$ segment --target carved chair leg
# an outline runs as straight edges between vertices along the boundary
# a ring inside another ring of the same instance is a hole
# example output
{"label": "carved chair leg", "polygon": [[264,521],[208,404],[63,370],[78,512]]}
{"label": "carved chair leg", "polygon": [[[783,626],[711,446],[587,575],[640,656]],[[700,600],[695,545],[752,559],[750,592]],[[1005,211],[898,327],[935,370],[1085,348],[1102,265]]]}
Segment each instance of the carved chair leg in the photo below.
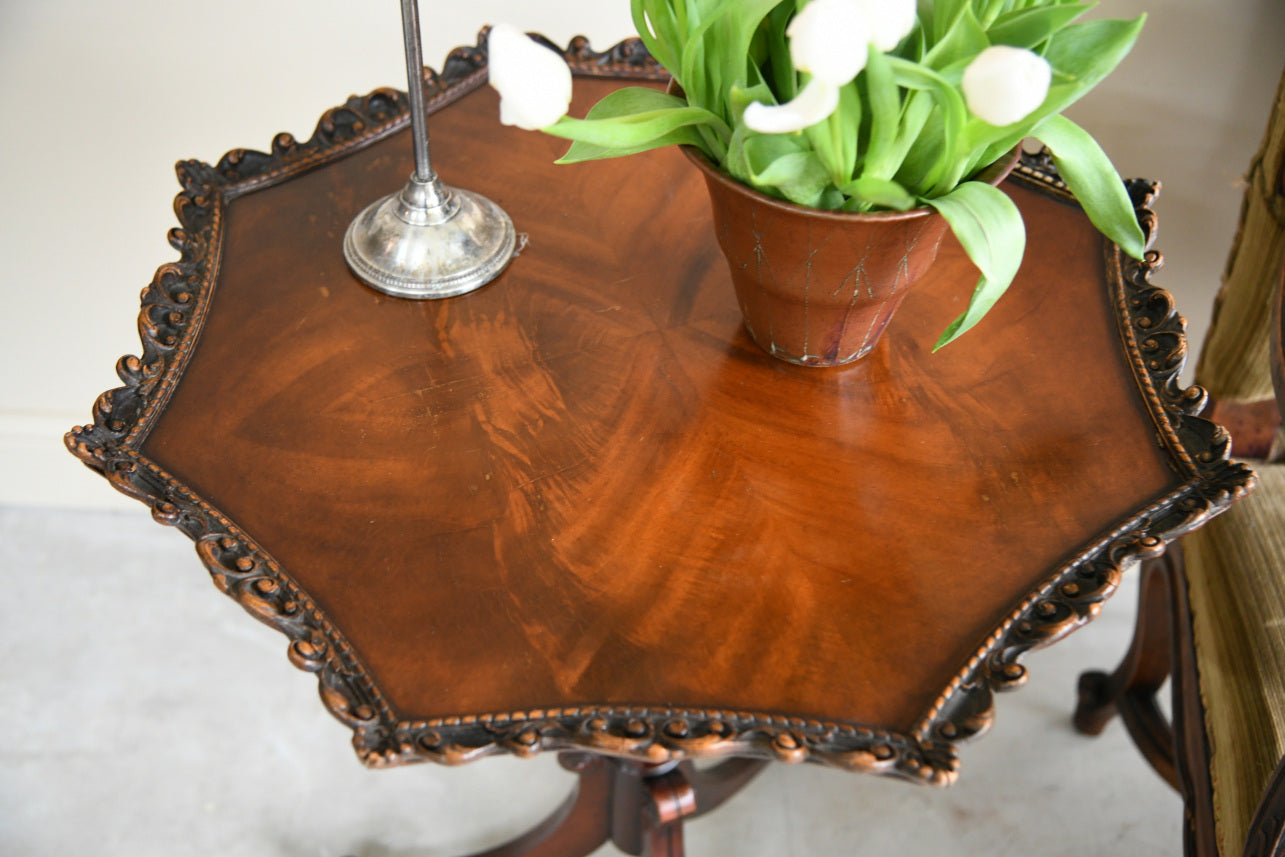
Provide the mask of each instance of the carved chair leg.
{"label": "carved chair leg", "polygon": [[1157,693],[1170,676],[1172,663],[1171,587],[1170,559],[1166,556],[1143,563],[1138,617],[1132,644],[1116,671],[1110,675],[1097,671],[1082,673],[1079,682],[1079,699],[1073,722],[1079,731],[1091,735],[1099,735],[1113,716],[1119,714],[1135,744],[1155,770],[1175,789],[1180,787],[1174,759],[1175,749],[1173,729],[1157,705]]}

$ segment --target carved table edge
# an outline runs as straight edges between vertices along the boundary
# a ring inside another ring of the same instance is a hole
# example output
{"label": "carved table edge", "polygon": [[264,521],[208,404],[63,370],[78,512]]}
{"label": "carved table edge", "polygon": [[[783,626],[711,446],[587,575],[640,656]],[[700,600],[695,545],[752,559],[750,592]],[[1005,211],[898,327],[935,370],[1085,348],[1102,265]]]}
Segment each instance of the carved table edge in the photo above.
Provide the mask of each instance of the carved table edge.
{"label": "carved table edge", "polygon": [[[180,259],[160,266],[143,295],[138,324],[143,355],[122,357],[116,368],[124,386],[105,392],[94,403],[92,424],[75,428],[64,437],[70,451],[121,491],[149,505],[155,519],[188,534],[218,588],[289,639],[290,661],[318,676],[320,696],[333,715],[354,730],[353,744],[361,760],[373,768],[422,761],[457,764],[504,752],[526,757],[542,751],[577,748],[652,762],[733,755],[793,762],[808,761],[939,785],[953,783],[959,770],[955,743],[983,732],[994,719],[993,693],[1023,684],[1027,671],[1018,661],[1025,652],[1059,638],[1095,617],[1126,569],[1217,513],[1251,489],[1254,477],[1246,467],[1229,459],[1230,443],[1223,429],[1197,416],[1207,399],[1200,387],[1179,388],[1178,377],[1186,358],[1185,324],[1168,293],[1149,282],[1162,257],[1149,249],[1143,261],[1128,260],[1106,241],[1106,266],[1123,346],[1157,429],[1157,440],[1171,455],[1187,481],[1076,555],[1012,611],[907,735],[843,723],[751,712],[642,706],[596,705],[409,721],[398,718],[343,635],[280,565],[233,522],[138,450],[192,352],[216,283],[224,205],[237,196],[286,180],[402,130],[410,119],[405,93],[381,88],[325,112],[308,142],[280,133],[267,153],[234,149],[214,165],[184,160],[175,167],[182,187],[174,206],[181,225],[168,236]],[[536,39],[560,51],[578,75],[664,80],[669,77],[634,37],[598,53],[580,36],[561,49],[537,34]],[[475,46],[454,49],[440,72],[424,69],[430,109],[439,109],[486,83],[486,27]],[[1014,175],[1017,180],[1074,203],[1046,153],[1024,154]],[[1159,189],[1156,183],[1134,180],[1127,184],[1151,247],[1157,221],[1149,206]]]}
{"label": "carved table edge", "polygon": [[[1055,642],[1097,616],[1103,603],[1117,590],[1122,575],[1143,559],[1161,555],[1169,542],[1198,527],[1253,490],[1256,477],[1245,464],[1230,459],[1231,439],[1223,428],[1198,416],[1208,402],[1207,392],[1197,386],[1181,388],[1179,379],[1188,355],[1185,319],[1178,313],[1171,295],[1150,281],[1164,259],[1152,246],[1158,231],[1158,219],[1151,207],[1161,190],[1158,182],[1133,178],[1125,183],[1146,240],[1143,260],[1130,259],[1114,244],[1102,238],[1105,272],[1121,345],[1156,431],[1156,441],[1171,457],[1171,465],[1186,480],[1072,557],[1016,607],[976,651],[965,668],[920,720],[913,732],[920,740],[960,741],[983,733],[994,720],[994,693],[1025,684],[1027,672],[1019,659],[1027,652]],[[1023,154],[1013,176],[1017,181],[1078,205],[1059,175],[1047,150]]]}

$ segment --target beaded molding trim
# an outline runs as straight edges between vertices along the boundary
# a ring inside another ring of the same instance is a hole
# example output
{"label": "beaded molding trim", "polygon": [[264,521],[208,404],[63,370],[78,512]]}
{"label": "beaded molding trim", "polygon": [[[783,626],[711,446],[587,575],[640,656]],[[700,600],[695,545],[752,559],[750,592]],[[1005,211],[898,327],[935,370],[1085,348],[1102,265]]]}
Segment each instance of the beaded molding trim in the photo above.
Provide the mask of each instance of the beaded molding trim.
{"label": "beaded molding trim", "polygon": [[[122,357],[116,368],[124,386],[103,393],[93,407],[93,423],[75,428],[64,438],[70,451],[121,491],[151,506],[153,517],[188,534],[217,586],[253,615],[287,635],[291,663],[318,676],[321,697],[331,713],[352,728],[358,757],[373,768],[427,760],[453,765],[504,752],[526,757],[545,750],[577,748],[653,762],[730,755],[819,763],[940,785],[954,781],[959,770],[955,743],[986,730],[994,718],[994,693],[1020,685],[1027,678],[1020,656],[1065,635],[1094,617],[1128,568],[1223,509],[1252,487],[1253,475],[1230,459],[1226,432],[1197,416],[1207,400],[1203,389],[1179,387],[1178,377],[1187,355],[1185,325],[1168,294],[1150,282],[1163,259],[1150,249],[1142,262],[1125,258],[1113,245],[1106,244],[1106,267],[1122,341],[1160,437],[1187,481],[1082,551],[1032,592],[988,638],[907,736],[855,725],[736,711],[590,705],[404,722],[398,718],[343,635],[280,564],[229,519],[139,452],[140,445],[166,403],[197,341],[220,267],[223,208],[236,197],[296,176],[401,130],[410,122],[406,94],[383,88],[326,112],[307,142],[278,134],[267,153],[236,149],[213,165],[187,160],[176,167],[182,189],[174,205],[181,226],[168,234],[181,259],[161,266],[143,295],[139,323],[142,355]],[[562,53],[577,74],[665,81],[667,74],[634,38],[597,53],[582,36],[560,49],[538,35],[536,39]],[[430,111],[448,104],[486,83],[485,28],[474,46],[452,50],[440,73],[424,70]],[[1046,153],[1024,155],[1013,175],[1021,182],[1073,202]],[[1132,181],[1127,185],[1150,246],[1157,222],[1150,206],[1159,188],[1154,182]]]}

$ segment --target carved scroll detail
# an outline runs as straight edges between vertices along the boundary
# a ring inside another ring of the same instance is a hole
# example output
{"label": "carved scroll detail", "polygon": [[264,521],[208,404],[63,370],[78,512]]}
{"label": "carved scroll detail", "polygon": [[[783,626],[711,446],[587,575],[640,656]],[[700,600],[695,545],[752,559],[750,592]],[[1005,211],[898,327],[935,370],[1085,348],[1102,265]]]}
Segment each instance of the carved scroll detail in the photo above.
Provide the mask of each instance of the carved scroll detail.
{"label": "carved scroll detail", "polygon": [[[323,703],[354,732],[353,744],[364,762],[376,767],[420,761],[456,764],[503,752],[522,756],[572,747],[651,761],[733,755],[793,762],[808,761],[939,785],[954,781],[959,767],[954,743],[985,730],[993,718],[993,694],[1023,683],[1026,672],[1019,659],[1027,651],[1064,635],[1093,617],[1131,563],[1163,551],[1164,544],[1219,511],[1252,486],[1252,475],[1229,458],[1225,432],[1196,416],[1205,402],[1203,390],[1179,387],[1178,374],[1187,355],[1183,324],[1168,295],[1149,281],[1162,262],[1158,252],[1137,263],[1108,248],[1107,265],[1121,324],[1121,336],[1163,443],[1182,465],[1189,481],[1077,555],[1023,602],[983,645],[909,735],[890,734],[850,724],[784,718],[765,713],[596,706],[407,722],[397,717],[342,634],[279,564],[231,521],[138,451],[186,364],[217,282],[225,203],[242,194],[292,177],[401,129],[409,119],[405,94],[383,88],[329,110],[307,142],[278,134],[267,153],[235,149],[214,165],[185,160],[176,168],[182,189],[174,204],[180,226],[168,236],[181,258],[159,268],[143,295],[139,323],[142,353],[122,358],[117,367],[123,386],[104,393],[94,405],[92,424],[73,429],[65,438],[69,450],[123,492],[149,505],[156,520],[178,528],[191,537],[216,586],[261,620],[287,635],[291,663],[317,675]],[[562,51],[577,74],[664,79],[665,73],[634,38],[599,54],[577,37]],[[424,70],[431,109],[442,106],[486,82],[485,29],[475,45],[450,52],[441,73]],[[1025,156],[1015,176],[1048,192],[1068,196],[1046,155]],[[1156,219],[1149,207],[1157,186],[1134,181],[1129,189],[1150,242]]]}
{"label": "carved scroll detail", "polygon": [[[1023,685],[1028,675],[1020,660],[1026,652],[1058,640],[1098,615],[1102,603],[1115,591],[1124,572],[1143,559],[1162,555],[1167,543],[1192,530],[1253,489],[1254,475],[1245,465],[1230,460],[1230,442],[1224,430],[1199,416],[1208,399],[1204,390],[1196,386],[1181,388],[1179,378],[1188,354],[1184,320],[1177,312],[1171,295],[1150,281],[1164,260],[1152,247],[1159,226],[1152,205],[1161,187],[1155,182],[1136,179],[1125,182],[1148,247],[1143,260],[1132,260],[1104,238],[1106,279],[1116,311],[1121,341],[1156,426],[1158,439],[1184,471],[1186,484],[1142,510],[1130,521],[1079,553],[1027,598],[980,648],[963,671],[923,717],[914,733],[923,741],[931,737],[950,742],[978,735],[988,729],[994,717],[994,693]],[[1046,151],[1024,155],[1013,175],[1022,182],[1074,202]]]}

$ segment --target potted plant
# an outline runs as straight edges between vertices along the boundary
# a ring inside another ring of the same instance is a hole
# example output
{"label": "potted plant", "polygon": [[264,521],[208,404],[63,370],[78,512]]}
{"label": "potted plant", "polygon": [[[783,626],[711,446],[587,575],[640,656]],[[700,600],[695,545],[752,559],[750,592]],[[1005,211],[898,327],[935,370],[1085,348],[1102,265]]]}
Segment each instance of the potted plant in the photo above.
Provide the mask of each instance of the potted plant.
{"label": "potted plant", "polygon": [[1127,254],[1140,259],[1145,243],[1119,176],[1093,137],[1060,114],[1110,72],[1131,48],[1145,19],[1077,21],[1093,4],[1066,0],[660,0],[631,0],[633,17],[644,44],[674,78],[668,92],[630,86],[607,95],[581,119],[569,117],[570,75],[558,56],[510,27],[496,26],[489,36],[491,83],[501,92],[501,120],[573,140],[559,164],[619,156],[676,144],[706,173],[718,233],[751,337],[772,354],[804,365],[838,365],[869,352],[909,286],[931,264],[944,229],[951,229],[981,274],[967,308],[939,337],[937,349],[974,327],[1005,291],[1020,266],[1026,238],[1019,210],[996,185],[1024,137],[1041,140],[1092,222]]}

